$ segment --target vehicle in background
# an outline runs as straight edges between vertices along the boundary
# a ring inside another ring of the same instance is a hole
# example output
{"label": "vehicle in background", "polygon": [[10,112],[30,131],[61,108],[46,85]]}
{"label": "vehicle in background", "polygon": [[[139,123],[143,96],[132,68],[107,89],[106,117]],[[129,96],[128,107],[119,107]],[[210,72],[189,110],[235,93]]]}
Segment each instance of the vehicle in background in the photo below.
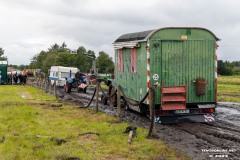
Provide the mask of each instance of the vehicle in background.
{"label": "vehicle in background", "polygon": [[78,72],[78,68],[72,67],[55,66],[52,66],[50,70],[50,74],[49,78],[51,81],[52,86],[54,84],[54,80],[56,80],[56,84],[57,86],[61,86],[61,87],[65,86],[66,82],[66,77],[70,77],[74,78],[76,73]]}
{"label": "vehicle in background", "polygon": [[64,87],[65,92],[70,93],[72,88],[78,88],[76,89],[80,92],[82,92],[86,93],[87,87],[87,79],[86,75],[79,72],[78,71],[75,75],[75,77],[66,77],[66,83]]}
{"label": "vehicle in background", "polygon": [[35,78],[36,72],[36,70],[34,69],[24,69],[22,72],[23,75],[26,75],[28,81],[29,81],[33,82]]}
{"label": "vehicle in background", "polygon": [[112,79],[113,74],[109,73],[98,73],[98,69],[96,68],[92,69],[90,69],[90,73],[87,74],[88,79],[91,84],[96,84],[98,81],[99,83],[104,82],[106,85],[108,81],[110,79]]}
{"label": "vehicle in background", "polygon": [[7,84],[8,77],[7,74],[7,70],[8,62],[6,61],[0,61],[0,85],[3,84]]}

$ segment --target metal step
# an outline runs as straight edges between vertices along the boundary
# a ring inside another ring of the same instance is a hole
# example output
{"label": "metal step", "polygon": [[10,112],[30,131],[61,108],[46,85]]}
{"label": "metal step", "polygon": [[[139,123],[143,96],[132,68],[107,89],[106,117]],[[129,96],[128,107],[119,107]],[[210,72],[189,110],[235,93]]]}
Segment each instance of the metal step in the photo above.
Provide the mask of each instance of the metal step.
{"label": "metal step", "polygon": [[163,87],[162,89],[162,93],[186,93],[186,89],[185,86],[175,86],[173,87]]}
{"label": "metal step", "polygon": [[174,103],[169,103],[167,104],[162,104],[161,108],[163,109],[161,110],[181,110],[186,109],[186,104]]}
{"label": "metal step", "polygon": [[163,85],[162,89],[161,102],[161,106],[162,110],[181,110],[186,109],[186,93],[187,89],[186,86],[172,86],[164,87]]}
{"label": "metal step", "polygon": [[184,95],[165,95],[162,97],[162,101],[165,102],[186,102],[186,96]]}

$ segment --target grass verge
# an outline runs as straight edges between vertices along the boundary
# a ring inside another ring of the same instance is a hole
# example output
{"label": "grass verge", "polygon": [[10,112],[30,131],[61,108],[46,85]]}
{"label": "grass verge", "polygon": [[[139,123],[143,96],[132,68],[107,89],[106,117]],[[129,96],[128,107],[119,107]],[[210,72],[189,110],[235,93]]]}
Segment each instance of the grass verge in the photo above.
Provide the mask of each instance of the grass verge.
{"label": "grass verge", "polygon": [[228,102],[236,102],[240,103],[240,76],[222,76],[218,78],[218,99],[219,101]]}
{"label": "grass verge", "polygon": [[[0,143],[0,155],[1,159],[15,159],[17,160],[22,159],[26,160],[39,159],[66,159],[72,157],[77,157],[81,159],[106,159],[110,160],[121,159],[189,159],[186,156],[167,146],[161,140],[153,140],[145,138],[148,132],[146,129],[140,128],[137,129],[138,136],[133,139],[133,143],[131,145],[127,144],[128,135],[123,133],[124,129],[130,124],[121,122],[115,117],[100,113],[96,113],[90,109],[81,109],[76,106],[65,104],[59,108],[53,108],[48,106],[47,104],[58,102],[53,96],[49,96],[44,92],[28,86],[0,86],[0,93],[1,97],[0,102],[0,138],[5,137],[4,142]],[[67,143],[60,144],[48,137],[55,137],[64,139]],[[100,134],[85,134],[89,132]]]}

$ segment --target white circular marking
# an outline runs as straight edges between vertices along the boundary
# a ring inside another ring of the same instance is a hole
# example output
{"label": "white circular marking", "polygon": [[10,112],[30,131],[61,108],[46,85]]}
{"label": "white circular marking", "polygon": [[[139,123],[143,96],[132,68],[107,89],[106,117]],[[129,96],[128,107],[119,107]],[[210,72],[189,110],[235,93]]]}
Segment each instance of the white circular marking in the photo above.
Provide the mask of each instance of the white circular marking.
{"label": "white circular marking", "polygon": [[153,76],[153,80],[158,80],[159,79],[159,75],[158,74],[154,74]]}

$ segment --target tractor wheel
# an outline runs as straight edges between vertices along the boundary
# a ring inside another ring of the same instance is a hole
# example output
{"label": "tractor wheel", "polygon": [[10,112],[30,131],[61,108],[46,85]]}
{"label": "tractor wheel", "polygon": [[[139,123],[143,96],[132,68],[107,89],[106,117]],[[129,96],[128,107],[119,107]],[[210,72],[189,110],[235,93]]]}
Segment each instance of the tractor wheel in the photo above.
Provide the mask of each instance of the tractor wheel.
{"label": "tractor wheel", "polygon": [[83,89],[78,86],[77,89],[77,90],[79,94],[82,90]]}

